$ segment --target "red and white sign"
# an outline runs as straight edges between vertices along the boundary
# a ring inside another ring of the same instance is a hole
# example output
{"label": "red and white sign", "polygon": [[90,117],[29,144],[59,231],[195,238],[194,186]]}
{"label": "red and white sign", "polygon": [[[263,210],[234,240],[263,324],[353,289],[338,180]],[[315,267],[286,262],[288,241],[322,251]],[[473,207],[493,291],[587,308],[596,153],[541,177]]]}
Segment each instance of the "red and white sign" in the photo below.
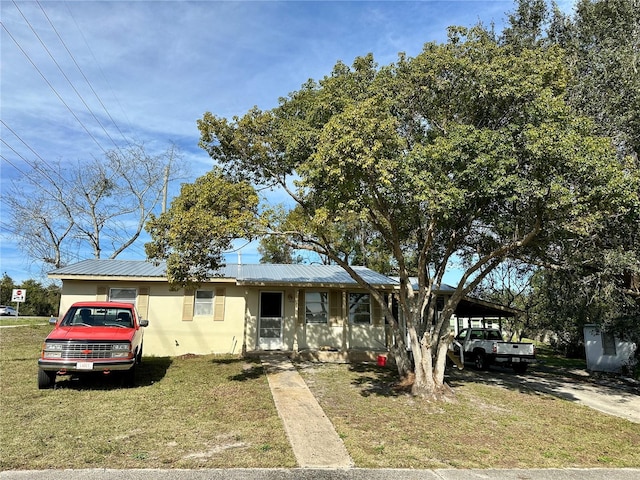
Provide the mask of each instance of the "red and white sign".
{"label": "red and white sign", "polygon": [[13,289],[12,292],[12,302],[24,302],[26,297],[26,290],[24,289]]}

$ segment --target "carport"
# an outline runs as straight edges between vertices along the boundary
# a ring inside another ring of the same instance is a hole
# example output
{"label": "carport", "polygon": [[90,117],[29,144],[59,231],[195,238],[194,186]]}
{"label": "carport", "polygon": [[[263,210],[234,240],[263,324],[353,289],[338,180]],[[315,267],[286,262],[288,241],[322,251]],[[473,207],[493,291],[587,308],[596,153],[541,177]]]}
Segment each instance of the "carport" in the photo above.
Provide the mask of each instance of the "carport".
{"label": "carport", "polygon": [[513,318],[518,312],[518,310],[501,305],[470,297],[466,297],[460,301],[455,311],[455,333],[458,334],[461,329],[472,327],[480,327],[484,328],[491,327],[496,327],[502,330],[502,320],[508,318]]}

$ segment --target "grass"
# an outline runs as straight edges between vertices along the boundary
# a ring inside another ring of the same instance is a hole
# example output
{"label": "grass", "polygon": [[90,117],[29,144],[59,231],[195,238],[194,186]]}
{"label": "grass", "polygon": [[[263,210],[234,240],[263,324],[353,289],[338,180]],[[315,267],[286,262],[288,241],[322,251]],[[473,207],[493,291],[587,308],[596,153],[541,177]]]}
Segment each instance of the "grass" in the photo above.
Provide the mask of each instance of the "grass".
{"label": "grass", "polygon": [[117,377],[102,377],[74,380],[60,376],[55,390],[38,390],[36,381],[39,347],[51,327],[47,325],[1,329],[0,334],[0,387],[2,394],[0,421],[0,469],[94,468],[220,468],[240,466],[249,467],[294,467],[295,460],[275,408],[261,364],[234,357],[198,356],[171,359],[146,357],[137,374],[137,387],[126,389]]}
{"label": "grass", "polygon": [[[145,357],[134,388],[125,388],[117,377],[102,377],[79,380],[59,378],[56,390],[38,390],[36,381],[38,349],[51,326],[31,325],[22,328],[0,328],[0,469],[160,468],[295,467],[295,460],[278,416],[260,362],[229,356],[188,356],[177,358]],[[389,388],[396,379],[392,370],[370,365],[301,364],[300,371],[334,425],[358,468],[493,468],[640,467],[640,431],[638,425],[547,395],[486,385],[460,374],[449,379],[456,392],[456,403],[430,404]]]}
{"label": "grass", "polygon": [[373,366],[311,365],[301,370],[305,379],[344,442],[356,465],[365,468],[536,468],[640,467],[640,430],[636,424],[597,412],[582,406],[547,395],[506,389],[465,380],[463,376],[452,376],[449,380],[456,392],[456,401],[451,403],[429,404],[387,387],[394,381],[393,372]]}
{"label": "grass", "polygon": [[586,360],[583,358],[567,358],[556,353],[552,348],[547,345],[536,343],[536,357],[538,361],[547,366],[561,368],[571,369],[575,368],[582,369],[586,369]]}
{"label": "grass", "polygon": [[4,316],[0,318],[0,326],[22,326],[26,325],[29,326],[40,325],[44,325],[48,324],[49,318],[47,317],[18,317]]}

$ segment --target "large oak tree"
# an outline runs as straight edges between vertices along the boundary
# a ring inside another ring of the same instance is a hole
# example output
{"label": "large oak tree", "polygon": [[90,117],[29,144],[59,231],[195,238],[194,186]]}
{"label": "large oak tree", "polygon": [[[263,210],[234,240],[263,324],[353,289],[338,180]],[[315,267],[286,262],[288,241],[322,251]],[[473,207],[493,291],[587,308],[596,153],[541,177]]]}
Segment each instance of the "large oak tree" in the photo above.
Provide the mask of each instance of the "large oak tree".
{"label": "large oak tree", "polygon": [[[262,233],[285,237],[293,248],[314,250],[345,268],[380,303],[393,330],[396,344],[393,350],[400,375],[414,374],[413,393],[430,399],[447,393],[444,377],[446,351],[451,340],[450,320],[458,302],[504,259],[514,257],[530,259],[548,254],[556,242],[592,233],[611,212],[624,210],[627,184],[609,142],[595,135],[592,122],[575,114],[565,101],[568,78],[561,50],[502,46],[483,28],[453,28],[445,44],[428,43],[415,59],[400,55],[396,63],[379,68],[371,55],[356,59],[351,67],[339,62],[330,74],[319,81],[310,81],[280,101],[279,106],[266,112],[256,108],[230,121],[207,112],[199,122],[201,145],[228,174],[257,185],[286,189],[296,205],[282,222],[265,222]],[[400,279],[398,319],[385,302],[382,294],[364,281],[345,258],[341,250],[349,225],[368,225],[392,258]],[[444,274],[455,255],[463,260],[465,271],[450,298],[438,308],[437,296]],[[411,363],[405,347],[405,326],[413,359]],[[410,277],[417,271],[417,288]]]}
{"label": "large oak tree", "polygon": [[582,114],[593,119],[600,134],[608,137],[615,148],[620,164],[626,171],[634,207],[621,210],[603,220],[603,228],[569,242],[559,242],[536,275],[533,294],[538,316],[548,328],[555,331],[561,347],[566,351],[581,355],[582,328],[585,323],[597,323],[623,337],[640,343],[640,44],[640,0],[579,0],[574,15],[565,15],[542,0],[520,0],[502,40],[515,48],[524,45],[543,47],[562,46],[566,53],[565,60],[570,76],[566,97],[569,104]]}

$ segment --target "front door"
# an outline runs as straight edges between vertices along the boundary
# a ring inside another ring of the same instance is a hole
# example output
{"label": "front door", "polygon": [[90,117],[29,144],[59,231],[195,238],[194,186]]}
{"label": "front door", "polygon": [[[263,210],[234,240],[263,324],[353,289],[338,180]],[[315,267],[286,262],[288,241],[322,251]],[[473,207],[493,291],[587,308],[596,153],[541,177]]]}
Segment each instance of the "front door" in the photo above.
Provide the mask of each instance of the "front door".
{"label": "front door", "polygon": [[283,321],[282,306],[283,296],[282,292],[261,292],[260,299],[259,336],[259,348],[263,350],[273,350],[282,349],[283,345]]}

